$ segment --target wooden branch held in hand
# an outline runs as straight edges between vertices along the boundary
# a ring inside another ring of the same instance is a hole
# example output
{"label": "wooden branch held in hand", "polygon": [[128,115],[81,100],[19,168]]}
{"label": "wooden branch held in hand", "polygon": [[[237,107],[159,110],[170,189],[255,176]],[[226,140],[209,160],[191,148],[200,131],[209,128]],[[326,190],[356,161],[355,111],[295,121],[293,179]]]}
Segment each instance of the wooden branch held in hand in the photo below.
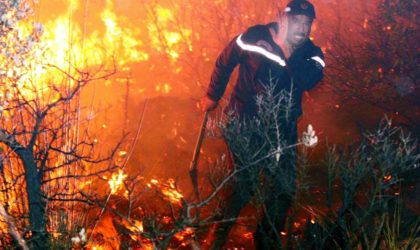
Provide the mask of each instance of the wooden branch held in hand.
{"label": "wooden branch held in hand", "polygon": [[195,195],[198,200],[199,200],[198,181],[197,171],[197,167],[200,151],[204,137],[209,113],[209,111],[206,111],[202,123],[199,135],[196,144],[194,152],[192,161],[191,163],[189,172],[193,186]]}

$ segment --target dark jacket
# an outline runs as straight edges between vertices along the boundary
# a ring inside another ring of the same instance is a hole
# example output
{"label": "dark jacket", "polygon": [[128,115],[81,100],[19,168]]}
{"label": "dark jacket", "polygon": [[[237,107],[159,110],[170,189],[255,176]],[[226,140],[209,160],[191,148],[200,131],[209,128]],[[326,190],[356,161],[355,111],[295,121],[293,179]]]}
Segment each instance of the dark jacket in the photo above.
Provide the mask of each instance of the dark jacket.
{"label": "dark jacket", "polygon": [[281,49],[272,39],[269,29],[271,27],[277,31],[277,23],[271,23],[266,25],[259,25],[251,27],[244,33],[234,38],[222,52],[217,59],[216,63],[207,92],[208,97],[215,101],[219,101],[225,90],[231,74],[234,68],[239,64],[239,75],[228,105],[226,111],[232,111],[240,117],[251,117],[255,115],[257,111],[257,107],[255,99],[256,95],[263,89],[263,85],[271,82],[276,84],[276,91],[285,90],[292,93],[293,104],[291,112],[291,118],[296,119],[302,114],[301,101],[303,92],[312,88],[323,78],[324,56],[320,48],[316,46],[309,40],[295,50],[287,61]]}

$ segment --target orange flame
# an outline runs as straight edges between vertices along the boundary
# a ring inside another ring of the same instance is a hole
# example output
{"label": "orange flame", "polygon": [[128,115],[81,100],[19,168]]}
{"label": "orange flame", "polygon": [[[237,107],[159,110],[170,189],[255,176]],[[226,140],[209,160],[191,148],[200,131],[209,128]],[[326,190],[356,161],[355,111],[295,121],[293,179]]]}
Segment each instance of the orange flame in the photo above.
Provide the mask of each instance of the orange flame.
{"label": "orange flame", "polygon": [[154,179],[153,179],[146,185],[150,188],[155,185],[159,190],[171,203],[181,205],[181,201],[183,197],[183,196],[176,188],[174,179],[171,178],[167,180],[167,183],[161,184],[160,184],[158,180]]}
{"label": "orange flame", "polygon": [[118,191],[122,189],[122,185],[124,180],[127,176],[128,175],[124,174],[123,170],[120,169],[118,172],[118,174],[114,173],[111,178],[108,182],[111,189],[111,193],[114,194]]}
{"label": "orange flame", "polygon": [[174,236],[177,240],[182,241],[186,238],[189,237],[193,236],[194,234],[194,229],[189,227],[186,228],[182,231],[175,234]]}
{"label": "orange flame", "polygon": [[[36,27],[40,26],[42,31],[39,35],[39,41],[31,45],[32,54],[23,58],[16,58],[15,63],[18,66],[11,68],[10,66],[6,74],[11,80],[16,75],[21,75],[16,83],[22,93],[27,97],[34,98],[42,96],[51,91],[52,85],[47,83],[54,83],[57,87],[65,83],[71,86],[75,83],[68,79],[64,80],[62,73],[53,68],[46,66],[51,65],[66,71],[70,74],[74,74],[76,69],[98,67],[111,63],[113,55],[117,55],[116,58],[117,66],[125,67],[130,63],[145,61],[149,59],[149,54],[142,49],[143,43],[138,36],[140,30],[132,27],[123,28],[120,24],[122,23],[114,11],[112,1],[107,0],[105,8],[100,13],[101,20],[105,27],[105,31],[101,33],[99,30],[95,30],[89,34],[86,34],[81,25],[76,22],[71,20],[72,13],[80,7],[80,0],[73,0],[68,2],[67,10],[61,15],[41,25],[30,21],[22,21],[17,24],[17,31],[22,38],[29,37]],[[60,97],[56,95],[48,98],[39,98],[48,102],[50,102]],[[0,62],[3,64],[4,58],[0,58]]]}
{"label": "orange flame", "polygon": [[176,203],[180,204],[181,200],[183,197],[183,195],[179,192],[176,189],[175,183],[174,179],[170,178],[167,182],[170,185],[162,187],[162,193],[167,196],[172,203]]}
{"label": "orange flame", "polygon": [[192,33],[190,29],[181,28],[175,31],[169,29],[163,30],[163,36],[157,35],[159,34],[158,25],[162,25],[166,27],[170,27],[170,23],[174,21],[174,13],[170,9],[157,5],[155,9],[155,13],[152,13],[156,16],[151,17],[151,22],[149,22],[147,27],[149,31],[149,35],[151,36],[153,46],[159,51],[165,52],[169,56],[172,61],[176,61],[179,57],[178,49],[180,44],[186,45],[190,51],[192,50],[191,37],[191,33]]}

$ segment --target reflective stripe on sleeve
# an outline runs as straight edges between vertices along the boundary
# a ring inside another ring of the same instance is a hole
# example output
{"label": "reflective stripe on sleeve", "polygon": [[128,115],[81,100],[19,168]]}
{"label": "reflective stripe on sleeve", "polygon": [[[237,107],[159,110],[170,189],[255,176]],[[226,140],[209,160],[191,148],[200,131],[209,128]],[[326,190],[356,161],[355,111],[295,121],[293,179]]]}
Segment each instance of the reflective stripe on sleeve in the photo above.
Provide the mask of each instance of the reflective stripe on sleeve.
{"label": "reflective stripe on sleeve", "polygon": [[285,65],[286,67],[286,62],[280,57],[258,46],[246,44],[241,40],[241,36],[243,35],[240,35],[236,40],[237,43],[240,48],[244,50],[258,53],[273,61],[277,62],[280,65],[284,67]]}
{"label": "reflective stripe on sleeve", "polygon": [[325,66],[325,62],[318,56],[313,56],[315,57],[311,57],[311,59],[316,61],[317,62],[324,68]]}

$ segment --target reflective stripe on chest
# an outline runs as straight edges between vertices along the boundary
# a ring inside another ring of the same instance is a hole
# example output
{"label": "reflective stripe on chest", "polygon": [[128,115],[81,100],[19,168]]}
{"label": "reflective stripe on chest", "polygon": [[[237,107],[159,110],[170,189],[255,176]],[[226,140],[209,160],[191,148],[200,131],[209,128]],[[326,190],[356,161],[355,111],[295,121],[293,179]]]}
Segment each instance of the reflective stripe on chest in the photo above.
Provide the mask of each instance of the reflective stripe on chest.
{"label": "reflective stripe on chest", "polygon": [[240,34],[236,40],[237,45],[242,49],[246,51],[249,51],[254,52],[260,54],[269,59],[279,64],[280,66],[285,67],[286,65],[286,63],[284,59],[283,59],[279,56],[270,52],[263,48],[255,45],[252,45],[244,43],[241,38],[243,36],[241,35]]}

